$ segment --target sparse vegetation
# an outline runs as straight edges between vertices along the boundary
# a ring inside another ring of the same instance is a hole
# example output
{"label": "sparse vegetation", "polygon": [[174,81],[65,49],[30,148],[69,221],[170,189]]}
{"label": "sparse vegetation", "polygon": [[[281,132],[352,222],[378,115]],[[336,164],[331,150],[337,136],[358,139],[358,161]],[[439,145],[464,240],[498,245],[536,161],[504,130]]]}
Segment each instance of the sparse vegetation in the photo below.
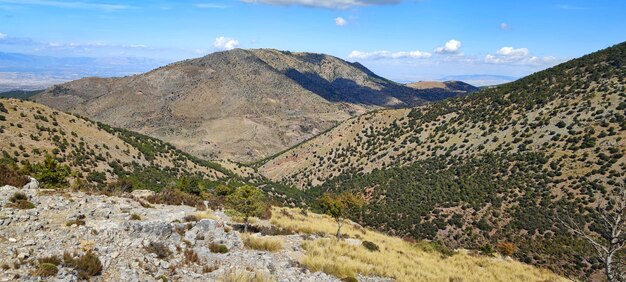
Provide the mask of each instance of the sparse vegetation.
{"label": "sparse vegetation", "polygon": [[219,253],[223,254],[224,253],[228,253],[228,247],[222,244],[211,243],[209,246],[209,250],[213,253]]}
{"label": "sparse vegetation", "polygon": [[146,247],[146,251],[150,253],[156,254],[159,259],[164,259],[170,257],[172,253],[169,248],[165,245],[159,242],[150,242],[148,246]]}
{"label": "sparse vegetation", "polygon": [[243,242],[245,246],[252,249],[265,251],[276,252],[283,248],[284,241],[282,238],[269,236],[261,236],[261,237],[253,235],[246,234],[242,234],[241,237]]}

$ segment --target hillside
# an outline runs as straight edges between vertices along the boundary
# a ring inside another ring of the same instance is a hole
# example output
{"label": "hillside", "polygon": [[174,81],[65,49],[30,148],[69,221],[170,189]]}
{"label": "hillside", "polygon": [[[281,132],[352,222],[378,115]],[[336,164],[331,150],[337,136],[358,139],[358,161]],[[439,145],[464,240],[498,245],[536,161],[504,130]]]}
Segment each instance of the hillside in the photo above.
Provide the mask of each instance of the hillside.
{"label": "hillside", "polygon": [[358,63],[350,63],[334,57],[320,54],[283,52],[269,49],[246,50],[236,49],[229,51],[214,53],[201,58],[179,62],[139,75],[120,78],[86,78],[55,86],[34,97],[36,101],[61,110],[79,114],[104,123],[138,132],[167,141],[187,152],[206,159],[233,159],[239,162],[257,160],[283,150],[324,131],[342,121],[372,109],[391,107],[404,107],[422,104],[433,97],[420,95],[427,90],[416,90],[379,77]]}
{"label": "hillside", "polygon": [[11,90],[13,91],[0,92],[0,97],[5,98],[13,98],[24,99],[28,99],[33,96],[42,92],[44,91],[40,90],[27,91],[21,90]]}
{"label": "hillside", "polygon": [[420,91],[421,92],[419,97],[431,101],[436,101],[451,98],[467,95],[478,91],[479,88],[464,82],[460,81],[447,81],[443,82],[435,81],[420,81],[406,84],[406,86]]}
{"label": "hillside", "polygon": [[44,161],[46,155],[54,155],[61,165],[67,165],[69,169],[75,173],[74,177],[84,180],[95,179],[94,183],[103,184],[127,175],[132,175],[142,181],[142,186],[155,190],[168,184],[169,178],[173,179],[185,175],[193,175],[212,180],[226,178],[232,173],[217,164],[196,159],[161,141],[143,136],[129,131],[112,128],[108,126],[54,110],[48,107],[33,102],[13,99],[0,99],[0,142],[4,159],[23,165],[27,163],[34,164]]}
{"label": "hillside", "polygon": [[378,111],[350,119],[332,130],[279,155],[259,166],[259,172],[274,180],[295,185],[314,195],[327,191],[353,190],[365,193],[369,200],[364,223],[398,235],[441,240],[450,245],[479,246],[506,238],[517,243],[520,250],[517,256],[524,261],[549,266],[562,272],[589,277],[598,266],[593,258],[579,256],[587,246],[559,229],[555,221],[555,210],[580,206],[579,212],[602,203],[608,191],[623,181],[624,170],[626,89],[626,42],[568,62],[508,84],[486,89],[472,95],[411,109]]}
{"label": "hillside", "polygon": [[[487,256],[460,250],[442,250],[426,242],[412,243],[363,228],[352,222],[345,223],[346,239],[338,241],[333,237],[335,223],[331,218],[295,209],[273,208],[271,220],[255,219],[256,227],[262,229],[258,234],[243,233],[239,230],[240,224],[224,213],[203,208],[146,203],[150,197],[149,191],[136,191],[129,195],[112,197],[59,190],[21,189],[3,185],[0,189],[0,265],[3,270],[0,274],[1,280],[83,280],[106,281],[134,280],[145,281],[338,281],[349,278],[360,281],[383,282],[392,278],[398,281],[448,281],[462,279],[466,281],[568,281],[544,269],[540,269],[494,254]],[[29,209],[15,209],[8,200],[20,192],[33,206]],[[380,251],[371,251],[366,248],[365,239],[378,247]]]}

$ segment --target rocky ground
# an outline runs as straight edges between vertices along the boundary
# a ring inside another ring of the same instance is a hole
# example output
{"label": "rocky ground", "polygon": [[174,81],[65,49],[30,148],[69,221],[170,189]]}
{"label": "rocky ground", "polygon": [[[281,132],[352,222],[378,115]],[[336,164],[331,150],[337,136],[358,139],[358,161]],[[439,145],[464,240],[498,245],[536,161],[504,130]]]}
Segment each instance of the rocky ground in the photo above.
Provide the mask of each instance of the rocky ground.
{"label": "rocky ground", "polygon": [[[58,272],[48,277],[40,277],[36,275],[41,267],[40,259],[53,256],[63,259],[64,254],[77,258],[89,252],[97,255],[102,265],[101,273],[90,278],[96,281],[208,281],[224,279],[228,274],[247,274],[279,281],[338,281],[335,277],[320,273],[313,273],[299,266],[298,260],[304,255],[301,244],[304,239],[299,235],[284,236],[285,243],[282,249],[276,253],[246,249],[239,235],[228,222],[227,216],[220,212],[216,213],[215,219],[206,218],[186,223],[185,216],[199,213],[196,209],[189,206],[145,205],[129,197],[112,197],[75,192],[71,193],[36,189],[20,189],[9,186],[0,187],[0,281],[36,281],[40,280],[63,281],[78,281],[79,277],[76,269],[62,262],[58,264]],[[30,209],[11,208],[9,199],[17,192],[23,192],[36,207]],[[162,250],[167,256],[159,256],[148,249],[155,243],[161,243],[168,250]],[[210,251],[217,245],[224,245],[229,250],[225,254]],[[377,280],[369,278],[358,278],[364,281]]]}

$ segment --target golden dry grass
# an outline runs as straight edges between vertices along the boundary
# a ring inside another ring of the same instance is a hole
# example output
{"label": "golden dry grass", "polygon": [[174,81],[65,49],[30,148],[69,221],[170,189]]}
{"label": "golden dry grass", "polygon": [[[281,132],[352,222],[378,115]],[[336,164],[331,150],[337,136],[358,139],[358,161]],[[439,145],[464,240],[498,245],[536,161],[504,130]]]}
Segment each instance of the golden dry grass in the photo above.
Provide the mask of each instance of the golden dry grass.
{"label": "golden dry grass", "polygon": [[247,234],[241,234],[241,238],[245,246],[252,249],[265,251],[276,252],[282,249],[284,244],[284,238],[277,236],[258,236]]}
{"label": "golden dry grass", "polygon": [[300,262],[311,271],[321,271],[341,278],[354,276],[358,274],[382,276],[393,278],[399,281],[569,281],[547,270],[500,257],[487,257],[475,255],[471,255],[468,251],[462,250],[450,257],[444,258],[440,253],[424,248],[422,244],[413,244],[405,241],[400,238],[388,236],[381,233],[362,228],[357,225],[347,224],[342,228],[342,232],[353,238],[357,238],[373,242],[380,247],[380,252],[372,252],[361,246],[350,245],[343,241],[338,241],[331,236],[336,230],[336,225],[330,217],[310,213],[306,217],[297,209],[274,208],[271,221],[274,225],[302,233],[318,233],[331,234],[330,237],[304,242],[305,256]]}
{"label": "golden dry grass", "polygon": [[276,281],[276,279],[270,275],[264,272],[258,271],[250,272],[245,270],[239,269],[230,269],[223,273],[216,281],[223,282],[269,282]]}

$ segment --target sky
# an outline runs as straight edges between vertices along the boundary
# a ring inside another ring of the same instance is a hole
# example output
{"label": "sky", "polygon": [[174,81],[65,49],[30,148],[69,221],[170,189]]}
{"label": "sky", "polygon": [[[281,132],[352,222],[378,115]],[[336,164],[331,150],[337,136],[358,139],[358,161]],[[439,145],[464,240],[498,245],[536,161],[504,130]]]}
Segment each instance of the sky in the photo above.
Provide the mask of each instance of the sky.
{"label": "sky", "polygon": [[[100,72],[97,64],[85,63],[76,75],[105,75],[127,74],[184,59],[199,57],[213,52],[237,48],[269,48],[330,54],[352,62],[358,61],[378,74],[399,82],[453,78],[474,79],[475,84],[489,84],[494,79],[518,78],[559,63],[621,42],[626,40],[626,0],[526,0],[522,1],[434,0],[201,0],[194,1],[40,0],[0,0],[0,52],[62,58],[81,57],[117,66],[108,72]],[[16,70],[0,57],[0,72],[13,73],[26,70]]]}

